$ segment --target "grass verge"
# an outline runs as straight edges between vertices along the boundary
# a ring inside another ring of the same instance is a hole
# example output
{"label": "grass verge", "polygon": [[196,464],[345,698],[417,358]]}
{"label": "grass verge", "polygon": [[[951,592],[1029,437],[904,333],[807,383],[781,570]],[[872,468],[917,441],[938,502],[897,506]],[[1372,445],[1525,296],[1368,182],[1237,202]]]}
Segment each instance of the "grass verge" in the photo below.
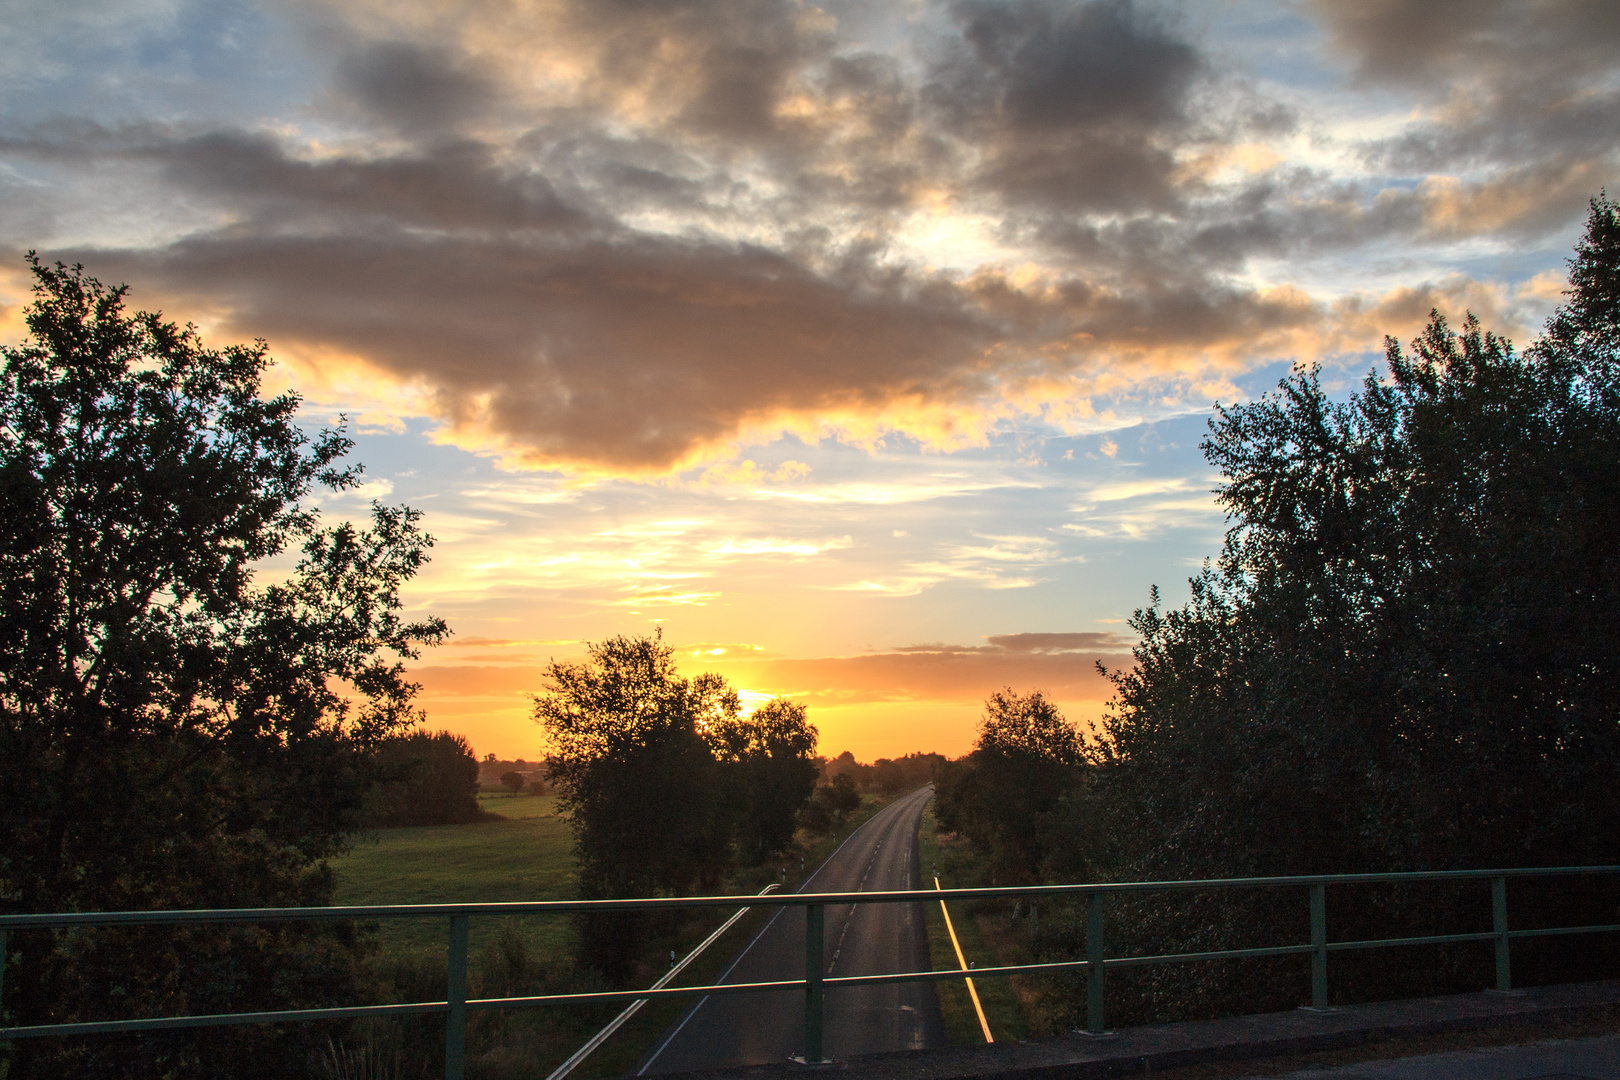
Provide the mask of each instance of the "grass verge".
{"label": "grass verge", "polygon": [[[980,966],[1026,962],[1019,942],[1000,924],[1009,902],[995,901],[976,904],[952,903],[950,916],[966,960]],[[918,842],[926,887],[931,887],[936,872],[943,888],[978,886],[977,865],[970,848],[952,834],[940,834],[931,803],[924,814]],[[976,978],[974,982],[992,1034],[998,1042],[1025,1038],[1032,1033],[1016,977]],[[959,1045],[983,1044],[984,1036],[964,981],[936,982],[948,1040]],[[930,954],[934,970],[947,970],[959,967],[939,903],[925,906]]]}

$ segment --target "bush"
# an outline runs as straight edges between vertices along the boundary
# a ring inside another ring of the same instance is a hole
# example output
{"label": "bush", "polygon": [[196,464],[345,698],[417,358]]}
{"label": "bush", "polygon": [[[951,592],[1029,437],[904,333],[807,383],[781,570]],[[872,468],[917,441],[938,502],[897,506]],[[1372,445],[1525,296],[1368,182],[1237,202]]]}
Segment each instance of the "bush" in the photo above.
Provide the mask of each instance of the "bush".
{"label": "bush", "polygon": [[375,827],[393,827],[467,823],[485,820],[476,800],[478,763],[465,737],[446,731],[435,733],[415,732],[382,740],[373,755],[372,768],[377,782],[369,805],[369,823]]}

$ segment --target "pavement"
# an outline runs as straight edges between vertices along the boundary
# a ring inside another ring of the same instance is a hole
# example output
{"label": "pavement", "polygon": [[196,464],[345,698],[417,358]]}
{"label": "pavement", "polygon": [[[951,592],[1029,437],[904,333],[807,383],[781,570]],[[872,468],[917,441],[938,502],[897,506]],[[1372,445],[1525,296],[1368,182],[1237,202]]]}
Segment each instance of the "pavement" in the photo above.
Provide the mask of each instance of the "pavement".
{"label": "pavement", "polygon": [[1420,1055],[1392,1061],[1359,1063],[1335,1068],[1299,1070],[1282,1074],[1272,1080],[1620,1080],[1620,1034],[1585,1038],[1552,1040],[1525,1045],[1493,1047],[1447,1053]]}
{"label": "pavement", "polygon": [[[1508,994],[1486,992],[1352,1006],[1319,1012],[1307,1009],[1206,1021],[1136,1027],[1100,1038],[1077,1034],[1051,1039],[848,1057],[818,1071],[838,1072],[866,1080],[1070,1080],[1150,1074],[1215,1065],[1226,1080],[1251,1075],[1246,1066],[1274,1077],[1399,1080],[1542,1080],[1573,1078],[1620,1080],[1620,1035],[1546,1041],[1546,1034],[1560,1025],[1588,1022],[1620,1029],[1620,981],[1533,988]],[[1260,1063],[1327,1051],[1376,1050],[1377,1044],[1389,1044],[1392,1059],[1294,1072]],[[1513,1042],[1513,1046],[1401,1057],[1401,1041],[1454,1033],[1476,1034],[1482,1042]],[[772,1063],[744,1068],[701,1070],[709,1080],[805,1080],[806,1067]]]}
{"label": "pavement", "polygon": [[[682,1016],[638,1064],[635,1075],[715,1071],[736,1066],[784,1062],[803,1053],[803,990],[764,994],[735,994],[702,999]],[[828,989],[824,1002],[824,1052],[834,1060],[945,1046],[944,1029],[932,983],[894,983]],[[805,892],[909,890],[919,888],[917,832],[923,810],[934,794],[931,785],[894,801],[857,829],[799,890]],[[923,913],[918,903],[831,905],[824,913],[824,972],[830,977],[931,969]],[[726,983],[803,979],[806,962],[803,909],[780,908],[717,982]]]}

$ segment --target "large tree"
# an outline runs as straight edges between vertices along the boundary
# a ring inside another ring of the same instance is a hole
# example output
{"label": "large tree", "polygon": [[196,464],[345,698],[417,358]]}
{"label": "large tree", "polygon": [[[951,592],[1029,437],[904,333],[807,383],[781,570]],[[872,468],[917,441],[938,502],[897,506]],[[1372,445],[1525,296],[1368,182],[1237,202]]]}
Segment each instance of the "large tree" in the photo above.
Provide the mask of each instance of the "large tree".
{"label": "large tree", "polygon": [[[1270,396],[1218,411],[1203,449],[1225,477],[1217,495],[1233,521],[1219,562],[1197,577],[1185,607],[1138,611],[1136,668],[1114,675],[1118,695],[1094,752],[1099,766],[1080,814],[1108,844],[1075,854],[1096,875],[1186,877],[1620,862],[1620,710],[1614,690],[1620,658],[1620,288],[1620,227],[1613,202],[1597,199],[1570,269],[1570,293],[1542,337],[1521,353],[1470,318],[1457,333],[1437,314],[1409,349],[1390,339],[1385,366],[1345,401],[1329,397],[1314,369],[1297,370]],[[1448,904],[1410,899],[1364,902],[1342,914],[1343,933],[1387,936],[1377,921],[1443,920]],[[1478,926],[1479,896],[1457,896],[1456,923]]]}
{"label": "large tree", "polygon": [[818,735],[803,704],[779,697],[758,708],[745,719],[731,719],[710,729],[708,741],[726,769],[731,800],[730,812],[738,855],[750,863],[784,851],[791,845],[798,823],[798,813],[814,792],[819,771],[814,756]]}
{"label": "large tree", "polygon": [[[549,738],[548,772],[571,819],[582,896],[593,899],[685,894],[715,887],[737,853],[750,861],[788,846],[799,810],[814,788],[816,732],[802,706],[778,698],[743,719],[738,695],[717,673],[681,677],[660,629],[652,635],[614,637],[589,646],[584,662],[551,662],[543,694],[535,698],[535,716]],[[647,921],[622,912],[577,919],[588,957],[605,971],[618,976],[627,970],[642,942]]]}
{"label": "large tree", "polygon": [[[417,730],[380,740],[372,754],[375,786],[367,801],[366,823],[382,827],[416,826],[469,823],[485,820],[478,803],[479,767],[475,754],[465,737],[448,731],[431,732]],[[510,777],[518,778],[514,792],[523,786],[522,774],[508,773],[500,779],[505,785]]]}
{"label": "large tree", "polygon": [[[328,865],[367,790],[366,748],[417,719],[400,659],[447,633],[441,620],[404,621],[398,589],[423,565],[429,543],[413,510],[373,505],[370,526],[328,525],[306,498],[316,485],[338,492],[357,484],[360,469],[339,465],[351,442],[338,431],[307,435],[297,421],[298,397],[260,394],[269,357],[264,343],[210,350],[193,329],[124,308],[125,288],[107,288],[77,267],[50,266],[29,255],[35,290],[23,343],[3,350],[0,405],[0,909],[8,912],[326,904],[332,892]],[[274,924],[215,932],[159,930],[13,934],[4,983],[8,1023],[313,1005],[342,993],[354,948],[334,933]],[[297,1069],[299,1033],[239,1028],[62,1045],[13,1043],[12,1075],[262,1075]],[[263,1039],[287,1042],[283,1053],[264,1054]]]}
{"label": "large tree", "polygon": [[[585,662],[551,662],[546,673],[545,693],[535,698],[535,716],[551,742],[547,767],[573,828],[581,896],[592,899],[678,894],[716,883],[728,860],[729,831],[720,766],[704,736],[708,729],[735,719],[741,709],[738,697],[719,676],[706,673],[689,680],[676,673],[673,649],[663,643],[661,631],[652,636],[617,636],[589,646]],[[620,976],[630,967],[644,937],[647,921],[630,912],[577,918],[586,957],[606,972]]]}
{"label": "large tree", "polygon": [[964,834],[986,858],[991,879],[997,884],[1021,884],[1038,879],[1052,843],[1053,817],[1063,796],[1079,781],[1083,745],[1076,730],[1038,689],[1022,695],[1008,687],[988,697],[974,750],[967,758],[945,765],[939,772],[937,813],[941,827]]}

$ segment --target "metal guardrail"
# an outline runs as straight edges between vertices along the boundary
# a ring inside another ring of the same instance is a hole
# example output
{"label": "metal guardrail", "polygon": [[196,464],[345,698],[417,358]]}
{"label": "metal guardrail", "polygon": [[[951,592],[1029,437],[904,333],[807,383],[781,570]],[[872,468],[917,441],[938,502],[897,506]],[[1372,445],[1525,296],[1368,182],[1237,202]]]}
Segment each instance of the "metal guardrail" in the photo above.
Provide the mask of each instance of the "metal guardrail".
{"label": "metal guardrail", "polygon": [[[445,917],[449,922],[447,995],[445,1001],[67,1023],[0,1028],[0,1041],[239,1024],[290,1022],[433,1013],[447,1014],[445,1080],[463,1080],[466,1022],[469,1010],[524,1008],[567,1003],[629,1002],[642,999],[799,990],[805,992],[805,1062],[823,1061],[823,1003],[828,987],[961,978],[960,971],[909,972],[828,978],[824,976],[824,912],[828,905],[1029,897],[1083,897],[1086,907],[1086,956],[1083,960],[975,968],[975,978],[1081,970],[1087,971],[1087,1032],[1100,1035],[1106,1028],[1106,973],[1109,969],[1171,963],[1308,954],[1311,968],[1311,1008],[1328,1008],[1328,955],[1334,952],[1419,944],[1493,942],[1497,991],[1511,990],[1510,941],[1523,938],[1620,931],[1620,924],[1513,930],[1509,928],[1506,883],[1509,878],[1620,874],[1620,865],[1492,870],[1379,873],[935,890],[567,901],[130,912],[90,912],[0,915],[0,980],[4,975],[7,935],[12,931],[72,927]],[[468,920],[474,916],[558,914],[591,910],[649,910],[741,906],[800,906],[806,913],[806,977],[754,983],[479,999],[467,998]],[[1106,956],[1106,905],[1111,896],[1138,893],[1300,887],[1308,890],[1311,941],[1307,944],[1112,958]],[[1491,931],[1356,941],[1328,941],[1325,898],[1327,885],[1387,884],[1487,879],[1491,887]]]}

